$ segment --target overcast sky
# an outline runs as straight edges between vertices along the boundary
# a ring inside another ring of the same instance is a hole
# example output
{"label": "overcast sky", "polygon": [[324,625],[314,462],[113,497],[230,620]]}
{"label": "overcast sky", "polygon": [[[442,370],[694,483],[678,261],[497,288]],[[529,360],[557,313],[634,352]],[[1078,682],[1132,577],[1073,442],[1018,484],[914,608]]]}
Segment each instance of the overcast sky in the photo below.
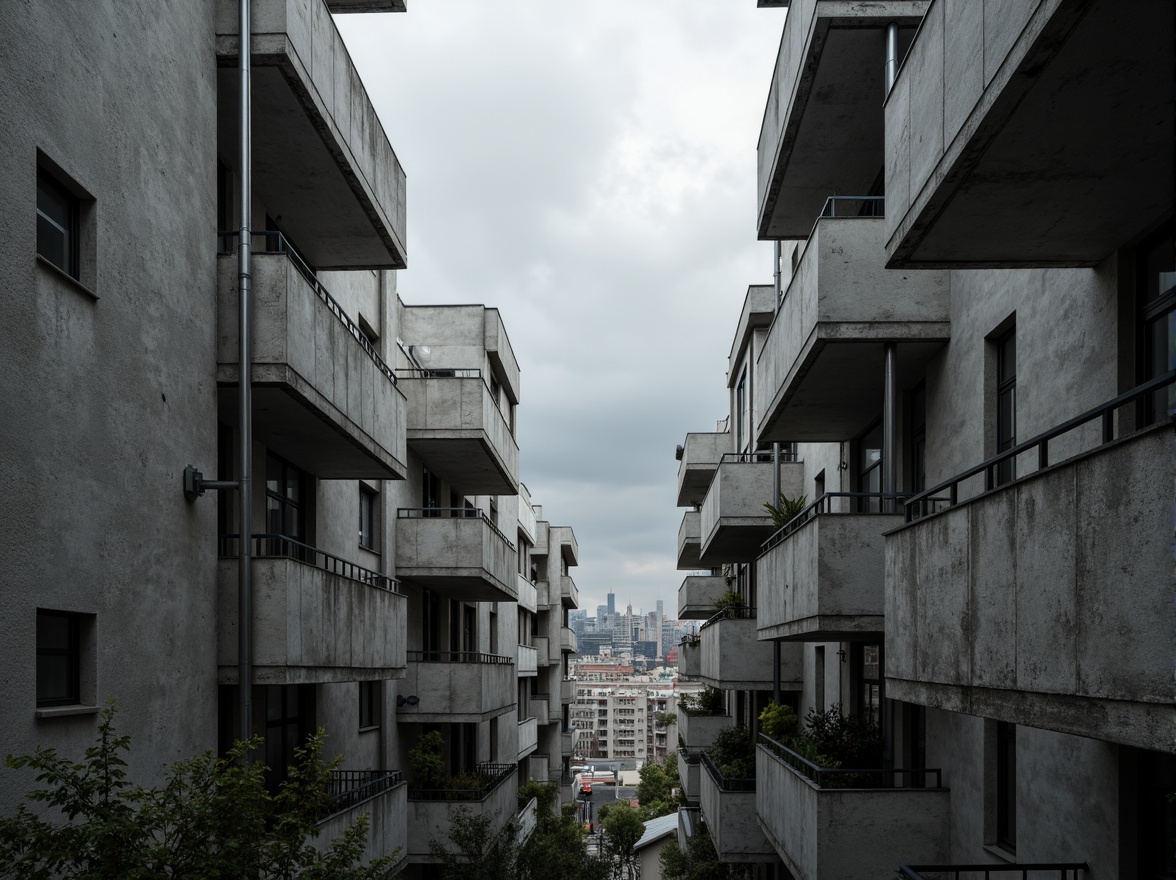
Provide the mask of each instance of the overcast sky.
{"label": "overcast sky", "polygon": [[339,27],[408,178],[408,269],[399,274],[400,295],[407,304],[480,303],[499,308],[522,371],[519,434],[521,477],[550,521],[575,528],[581,551],[575,578],[590,615],[612,590],[619,604],[652,611],[658,597],[673,616],[683,574],[675,570],[677,530],[675,447],[689,431],[710,431],[727,413],[726,360],[747,284],[771,282],[772,244],[755,240],[756,145],[785,11],[757,8],[753,0],[411,0],[407,14],[336,16]]}

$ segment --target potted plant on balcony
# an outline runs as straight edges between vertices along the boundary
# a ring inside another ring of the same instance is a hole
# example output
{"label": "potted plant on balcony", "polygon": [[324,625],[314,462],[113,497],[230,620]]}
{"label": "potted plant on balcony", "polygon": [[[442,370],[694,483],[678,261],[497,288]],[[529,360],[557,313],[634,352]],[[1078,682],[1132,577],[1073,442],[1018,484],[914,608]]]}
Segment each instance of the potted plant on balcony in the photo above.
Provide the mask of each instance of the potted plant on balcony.
{"label": "potted plant on balcony", "polygon": [[781,528],[805,510],[808,503],[806,495],[793,499],[781,493],[778,499],[779,503],[774,505],[770,502],[764,502],[763,506],[772,518],[773,524],[777,529]]}
{"label": "potted plant on balcony", "polygon": [[742,595],[736,591],[732,590],[728,590],[715,600],[714,605],[716,612],[716,616],[722,615],[725,617],[736,617],[738,610],[746,607],[746,601]]}

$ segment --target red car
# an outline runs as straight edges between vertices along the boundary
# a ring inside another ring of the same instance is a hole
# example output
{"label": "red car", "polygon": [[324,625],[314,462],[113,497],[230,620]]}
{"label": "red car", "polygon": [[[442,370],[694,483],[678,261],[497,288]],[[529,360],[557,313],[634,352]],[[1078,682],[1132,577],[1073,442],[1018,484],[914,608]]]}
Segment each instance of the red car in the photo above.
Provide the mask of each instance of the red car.
{"label": "red car", "polygon": [[592,784],[587,782],[583,782],[580,787],[580,794],[586,797],[592,795]]}

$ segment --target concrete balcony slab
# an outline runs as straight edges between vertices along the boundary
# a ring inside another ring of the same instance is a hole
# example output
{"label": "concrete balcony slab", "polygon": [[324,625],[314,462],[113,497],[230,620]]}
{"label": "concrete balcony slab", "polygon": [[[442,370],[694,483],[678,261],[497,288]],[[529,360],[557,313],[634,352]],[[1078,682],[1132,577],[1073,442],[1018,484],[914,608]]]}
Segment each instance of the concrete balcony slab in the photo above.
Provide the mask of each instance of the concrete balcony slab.
{"label": "concrete balcony slab", "polygon": [[478,370],[431,369],[427,370],[398,370],[398,381],[407,399],[407,443],[433,472],[468,495],[515,495],[518,491],[518,445],[503,414]]}
{"label": "concrete balcony slab", "polygon": [[699,801],[702,814],[720,861],[727,862],[763,862],[775,860],[776,853],[757,821],[755,780],[723,780],[710,763],[704,758],[701,764]]}
{"label": "concrete balcony slab", "polygon": [[570,704],[575,702],[577,694],[577,680],[563,679],[560,684],[560,699],[562,704]]}
{"label": "concrete balcony slab", "polygon": [[537,650],[534,646],[523,645],[519,645],[517,656],[517,673],[520,678],[527,677],[535,677],[538,673]]}
{"label": "concrete balcony slab", "polygon": [[801,239],[808,236],[814,218],[829,195],[869,192],[883,164],[883,121],[885,28],[892,22],[900,26],[900,56],[906,52],[930,0],[882,0],[866,3],[843,0],[792,0],[784,28],[758,142],[758,204],[757,227],[760,239]]}
{"label": "concrete balcony slab", "polygon": [[321,852],[326,852],[329,845],[360,817],[367,817],[368,829],[361,864],[367,866],[375,859],[389,857],[398,852],[395,862],[389,866],[393,871],[407,859],[407,785],[400,779],[400,773],[337,771],[333,775],[331,815],[318,823],[319,834],[311,843]]}
{"label": "concrete balcony slab", "polygon": [[407,672],[399,692],[419,696],[419,703],[415,705],[406,704],[397,708],[398,722],[437,724],[442,723],[474,723],[488,720],[510,711],[516,704],[515,686],[516,678],[514,658],[473,652],[427,652],[413,651],[408,654]]}
{"label": "concrete balcony slab", "polygon": [[538,724],[536,718],[532,717],[518,722],[517,728],[518,742],[518,760],[521,761],[531,754],[536,751],[538,743]]}
{"label": "concrete balcony slab", "polygon": [[687,570],[698,569],[702,567],[699,561],[699,555],[701,547],[701,535],[700,512],[696,510],[688,510],[684,512],[678,535],[677,570]]}
{"label": "concrete balcony slab", "polygon": [[757,362],[755,390],[758,441],[839,441],[860,434],[882,408],[884,343],[897,343],[898,387],[905,387],[921,376],[926,364],[950,339],[948,272],[896,272],[885,269],[881,257],[884,218],[878,217],[826,217],[816,222]]}
{"label": "concrete balcony slab", "polygon": [[723,453],[731,451],[732,447],[730,432],[713,433],[687,433],[683,448],[683,454],[679,463],[677,507],[693,507],[702,503]]}
{"label": "concrete balcony slab", "polygon": [[457,516],[447,516],[448,510],[399,509],[397,521],[396,559],[398,576],[403,580],[416,583],[452,598],[468,601],[515,602],[517,586],[515,548],[485,515],[466,516],[464,510]]}
{"label": "concrete balcony slab", "polygon": [[576,636],[574,631],[568,627],[561,627],[560,634],[560,647],[561,653],[568,653],[573,654],[578,653],[578,646]]}
{"label": "concrete balcony slab", "polygon": [[768,549],[756,560],[758,638],[821,642],[852,640],[883,634],[884,582],[884,532],[903,523],[902,514],[857,513],[861,499],[827,496],[823,505],[777,541],[774,536]]}
{"label": "concrete balcony slab", "polygon": [[549,540],[552,545],[558,547],[558,551],[564,563],[569,566],[577,566],[579,553],[578,542],[572,528],[565,526],[553,526],[549,527]]}
{"label": "concrete balcony slab", "polygon": [[406,12],[406,0],[325,0],[332,14],[384,12]]}
{"label": "concrete balcony slab", "polygon": [[886,673],[888,693],[894,699],[1148,749],[1169,743],[1174,719],[1171,658],[1176,632],[1171,601],[1171,524],[1169,516],[1176,465],[1171,449],[1172,423],[1166,423],[1103,445],[887,533],[885,543]]}
{"label": "concrete balcony slab", "polygon": [[566,609],[577,609],[579,606],[579,591],[575,581],[569,576],[565,575],[560,577],[560,593],[562,605]]}
{"label": "concrete balcony slab", "polygon": [[495,781],[486,790],[479,792],[457,792],[447,793],[439,791],[422,792],[410,790],[407,805],[409,839],[407,849],[408,862],[414,864],[428,864],[438,862],[429,850],[430,840],[446,841],[450,839],[452,811],[461,807],[476,816],[485,816],[489,818],[488,836],[493,839],[517,813],[517,775],[513,770],[515,765],[490,765],[501,770],[495,770]]}
{"label": "concrete balcony slab", "polygon": [[679,733],[688,751],[696,753],[709,748],[714,742],[716,737],[722,730],[734,726],[734,718],[724,715],[709,715],[688,711],[680,706],[677,720]]}
{"label": "concrete balcony slab", "polygon": [[690,575],[685,577],[678,591],[678,619],[706,620],[716,612],[716,602],[729,588],[725,577],[716,575]]}
{"label": "concrete balcony slab", "polygon": [[[407,403],[386,363],[361,342],[325,289],[309,280],[285,254],[259,254],[253,256],[253,383],[254,437],[297,466],[322,478],[405,479],[407,456],[403,436]],[[234,254],[218,259],[217,314],[217,354],[218,412],[221,422],[237,425],[237,389],[239,378],[237,262]]]}
{"label": "concrete balcony slab", "polygon": [[1174,95],[1176,12],[1172,4],[1130,0],[1027,0],[990,11],[991,4],[933,2],[885,106],[887,222],[886,259],[891,267],[1014,267],[1095,265],[1173,212]]}
{"label": "concrete balcony slab", "polygon": [[[713,568],[726,563],[750,562],[758,555],[761,545],[776,529],[771,516],[764,507],[765,502],[774,501],[773,463],[770,454],[741,454],[727,453],[720,463],[701,507],[699,527],[701,536],[699,562],[703,567]],[[800,497],[804,491],[804,465],[798,462],[785,462],[780,465],[781,493],[789,497]]]}
{"label": "concrete balcony slab", "polygon": [[889,876],[898,864],[908,861],[933,864],[948,860],[950,847],[950,791],[940,788],[822,788],[762,745],[757,746],[756,809],[759,825],[793,877],[799,880],[852,880],[856,878]]}
{"label": "concrete balcony slab", "polygon": [[[329,562],[319,566],[309,553],[305,562],[295,558],[253,558],[254,622],[254,681],[258,685],[299,684],[402,678],[406,670],[406,597],[387,586],[377,586],[371,578],[380,577],[355,566],[350,577],[331,572]],[[237,558],[221,558],[217,564],[218,618],[218,681],[224,685],[238,682]]]}
{"label": "concrete balcony slab", "polygon": [[[771,642],[757,640],[755,611],[751,608],[751,616],[713,619],[701,631],[701,665],[699,680],[719,689],[758,690],[772,689],[773,684],[774,647]],[[801,689],[803,645],[798,644],[782,645],[780,675],[782,689],[792,691]],[[741,609],[744,614],[749,609]]]}
{"label": "concrete balcony slab", "polygon": [[702,653],[701,642],[687,642],[678,647],[678,668],[679,676],[691,680],[697,680],[701,677],[702,663]]}
{"label": "concrete balcony slab", "polygon": [[684,797],[688,803],[697,804],[700,797],[700,759],[698,755],[685,749],[678,749],[677,757],[679,777]]}
{"label": "concrete balcony slab", "polygon": [[533,613],[537,613],[538,605],[538,593],[536,584],[526,577],[522,575],[517,575],[518,602],[519,606]]}
{"label": "concrete balcony slab", "polygon": [[[254,197],[272,217],[280,217],[283,231],[296,241],[311,264],[320,269],[406,267],[406,177],[331,16],[331,9],[321,0],[254,0],[252,10],[252,144]],[[240,47],[237,4],[231,0],[217,0],[216,57],[218,68],[218,134],[221,158],[234,173],[239,120],[237,67]]]}
{"label": "concrete balcony slab", "polygon": [[542,668],[552,665],[552,661],[550,657],[550,652],[549,639],[544,636],[534,636],[533,641],[537,655],[537,665]]}

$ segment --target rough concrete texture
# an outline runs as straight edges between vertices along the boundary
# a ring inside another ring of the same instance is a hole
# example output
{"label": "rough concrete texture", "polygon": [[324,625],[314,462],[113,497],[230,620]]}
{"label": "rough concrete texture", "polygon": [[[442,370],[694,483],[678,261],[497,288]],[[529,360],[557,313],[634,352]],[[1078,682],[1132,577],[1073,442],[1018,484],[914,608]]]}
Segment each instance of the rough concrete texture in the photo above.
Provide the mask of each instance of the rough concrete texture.
{"label": "rough concrete texture", "polygon": [[482,800],[453,802],[449,801],[427,801],[411,800],[407,802],[408,822],[408,858],[415,863],[430,863],[435,861],[429,850],[429,842],[434,839],[444,843],[449,843],[450,811],[456,807],[465,808],[476,816],[486,815],[492,819],[487,833],[492,837],[497,835],[515,815],[517,810],[517,776],[509,775]]}
{"label": "rough concrete texture", "polygon": [[[706,684],[726,690],[769,690],[774,682],[773,670],[774,656],[772,643],[756,640],[756,619],[720,619],[703,629],[700,642],[701,660],[700,677]],[[802,646],[798,644],[782,645],[780,673],[782,687],[787,690],[800,690],[802,678]]]}
{"label": "rough concrete texture", "polygon": [[1156,512],[1170,504],[1174,469],[1169,426],[1161,426],[1088,453],[889,534],[886,541],[886,605],[887,681],[894,698],[1157,750],[1170,750],[1174,716],[1170,658],[1176,632],[1170,593],[1170,526]]}
{"label": "rough concrete texture", "polygon": [[513,664],[472,662],[422,661],[410,659],[401,689],[406,693],[418,695],[421,701],[415,706],[406,705],[397,708],[397,721],[415,723],[469,723],[485,721],[510,711],[515,705],[515,670]]}
{"label": "rough concrete texture", "polygon": [[1132,0],[939,0],[931,4],[885,107],[887,221],[887,253],[890,266],[991,266],[1094,265],[1172,210],[1174,13],[1171,4]]}
{"label": "rough concrete texture", "polygon": [[687,433],[683,448],[683,456],[679,463],[677,507],[687,507],[701,504],[723,453],[731,451],[732,445],[730,432],[712,433]]}
{"label": "rough concrete texture", "polygon": [[578,608],[579,598],[579,591],[574,579],[569,576],[565,575],[560,577],[560,595],[561,601],[564,607],[570,609]]}
{"label": "rough concrete texture", "polygon": [[679,648],[678,667],[679,676],[689,680],[697,680],[701,675],[702,667],[701,663],[702,653],[701,643],[695,645],[687,644]]}
{"label": "rough concrete texture", "polygon": [[[774,481],[772,461],[738,461],[726,460],[719,465],[701,507],[699,527],[702,538],[699,559],[702,566],[712,568],[725,563],[749,562],[758,554],[761,544],[777,529],[764,507],[764,503],[773,502]],[[800,463],[785,462],[780,465],[780,493],[793,499],[803,494],[803,467]]]}
{"label": "rough concrete texture", "polygon": [[499,407],[494,403],[489,388],[481,377],[444,377],[414,378],[402,376],[398,382],[407,399],[407,443],[419,453],[430,469],[467,494],[514,495],[518,489],[518,445]]}
{"label": "rough concrete texture", "polygon": [[728,589],[725,577],[716,575],[689,575],[684,578],[678,592],[678,619],[706,620],[715,613],[715,603]]}
{"label": "rough concrete texture", "polygon": [[538,745],[538,720],[534,717],[528,717],[518,722],[516,735],[517,749],[517,760],[521,761],[536,750]]}
{"label": "rough concrete texture", "polygon": [[699,552],[701,544],[701,535],[700,514],[699,510],[688,510],[684,512],[678,535],[676,569],[681,570],[693,570],[701,568],[699,560]]}
{"label": "rough concrete texture", "polygon": [[864,195],[870,190],[882,162],[883,116],[880,98],[884,94],[885,26],[892,22],[900,24],[900,53],[904,53],[930,0],[881,0],[872,3],[855,0],[792,0],[785,24],[758,141],[758,232],[760,238],[805,238],[828,195]]}
{"label": "rough concrete texture", "polygon": [[700,764],[697,760],[689,761],[685,752],[678,750],[677,757],[679,776],[684,796],[689,803],[697,803],[700,796]]}
{"label": "rough concrete texture", "polygon": [[[322,478],[358,477],[404,479],[406,472],[406,403],[404,394],[285,256],[256,254],[253,263],[255,437],[293,463]],[[217,382],[233,390],[221,396],[222,421],[236,425],[236,388],[239,381],[237,264],[235,255],[218,259],[217,312]]]}
{"label": "rough concrete texture", "polygon": [[699,800],[702,814],[720,860],[726,862],[757,862],[770,861],[776,854],[756,819],[756,791],[722,791],[704,764],[700,771],[699,781],[700,793]]}
{"label": "rough concrete texture", "polygon": [[[253,11],[253,155],[256,192],[274,216],[282,216],[284,228],[317,268],[402,267],[406,265],[406,177],[323,0],[254,0]],[[216,54],[219,68],[218,133],[224,145],[221,159],[232,166],[237,133],[238,8],[234,0],[216,0]]]}
{"label": "rough concrete texture", "polygon": [[[569,566],[577,566],[579,551],[578,542],[571,527],[551,525],[548,530],[551,543],[558,547],[558,553],[561,559]],[[553,546],[552,553],[556,552]]]}
{"label": "rough concrete texture", "polygon": [[807,641],[824,641],[853,638],[882,632],[884,557],[883,532],[902,523],[900,514],[827,513],[815,516],[756,561],[758,637],[762,639],[784,638]]}
{"label": "rough concrete texture", "polygon": [[815,225],[756,363],[755,399],[758,416],[756,435],[760,441],[839,441],[862,432],[881,409],[883,384],[883,342],[897,342],[899,387],[907,387],[918,379],[929,359],[944,346],[950,336],[949,273],[941,271],[902,272],[886,270],[878,258],[884,233],[882,218],[825,218]]}
{"label": "rough concrete texture", "polygon": [[[398,678],[405,667],[405,596],[380,589],[292,559],[254,559],[254,649],[255,681],[260,684],[287,684]],[[237,560],[221,560],[218,564],[218,653],[219,679],[223,684],[237,682]]]}
{"label": "rough concrete texture", "polygon": [[725,715],[712,716],[688,712],[683,708],[679,706],[678,719],[678,729],[687,750],[694,752],[698,752],[711,746],[719,732],[734,725],[735,721],[731,716]]}
{"label": "rough concrete texture", "polygon": [[399,518],[396,547],[397,573],[402,580],[411,580],[454,598],[462,598],[472,601],[492,601],[515,602],[515,549],[482,518],[436,518]]}
{"label": "rough concrete texture", "polygon": [[521,644],[517,646],[517,673],[519,677],[532,677],[536,676],[538,671],[537,648],[531,645],[525,645]]}
{"label": "rough concrete texture", "polygon": [[728,358],[728,385],[733,388],[739,374],[737,368],[741,363],[747,350],[754,344],[758,331],[770,325],[775,313],[775,292],[774,285],[749,285],[740,314]]}
{"label": "rough concrete texture", "polygon": [[319,824],[319,834],[311,843],[321,852],[325,852],[332,841],[338,837],[361,816],[368,817],[367,837],[361,863],[367,865],[375,858],[388,856],[398,851],[398,855],[392,867],[402,865],[408,854],[408,816],[407,783],[401,783],[393,788],[339,813],[334,814]]}
{"label": "rough concrete texture", "polygon": [[[118,705],[118,730],[135,736],[129,774],[137,782],[160,783],[163,764],[216,746],[216,502],[186,503],[180,488],[185,464],[215,470],[216,444],[214,255],[216,142],[210,134],[216,127],[211,4],[164,2],[92,2],[66,10],[51,4],[6,4],[0,38],[5,83],[0,104],[0,250],[6,270],[0,289],[1,374],[0,471],[8,503],[0,504],[3,615],[0,624],[0,742],[4,753],[27,753],[40,745],[77,759],[94,740],[94,715],[36,720],[36,608],[94,614],[92,648],[84,659],[83,677],[93,681],[89,702]],[[39,152],[91,198],[81,232],[81,285],[36,259],[36,183]],[[0,814],[8,815],[33,776],[7,773],[0,787]]]}
{"label": "rough concrete texture", "polygon": [[[575,632],[570,628],[565,626],[560,628],[560,647],[561,653],[567,653],[576,654],[578,647]],[[566,685],[571,682],[565,682]]]}
{"label": "rough concrete texture", "polygon": [[792,875],[799,880],[866,880],[891,874],[899,864],[941,864],[949,859],[950,793],[944,789],[865,789],[821,788],[761,746],[756,747],[756,809],[761,828]]}
{"label": "rough concrete texture", "polygon": [[421,366],[427,369],[481,369],[484,376],[495,374],[507,399],[517,404],[520,398],[519,368],[498,311],[478,305],[448,306],[409,306],[401,303],[401,337]]}

